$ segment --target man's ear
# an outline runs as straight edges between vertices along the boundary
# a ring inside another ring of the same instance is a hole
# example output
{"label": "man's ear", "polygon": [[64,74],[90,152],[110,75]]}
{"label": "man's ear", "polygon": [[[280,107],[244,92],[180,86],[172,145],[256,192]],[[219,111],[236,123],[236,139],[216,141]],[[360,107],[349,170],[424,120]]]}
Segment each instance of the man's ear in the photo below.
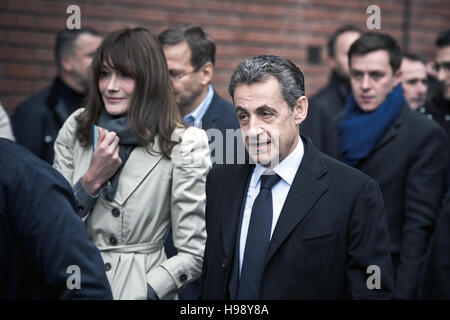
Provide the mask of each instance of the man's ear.
{"label": "man's ear", "polygon": [[330,70],[335,71],[337,67],[336,63],[334,58],[331,58],[327,53],[324,58],[324,60],[327,66]]}
{"label": "man's ear", "polygon": [[401,81],[402,74],[402,70],[400,69],[399,69],[395,72],[394,76],[395,80],[394,81],[394,87],[396,87]]}
{"label": "man's ear", "polygon": [[61,56],[61,66],[63,70],[64,71],[68,72],[72,71],[73,67],[72,64],[73,60],[71,56],[67,54],[65,54]]}
{"label": "man's ear", "polygon": [[211,81],[213,76],[214,71],[214,67],[212,63],[211,62],[207,62],[202,66],[200,70],[201,74],[201,85],[204,86],[208,85]]}
{"label": "man's ear", "polygon": [[296,125],[299,125],[306,119],[308,110],[308,100],[306,96],[302,96],[298,98],[296,106],[294,108],[294,120]]}

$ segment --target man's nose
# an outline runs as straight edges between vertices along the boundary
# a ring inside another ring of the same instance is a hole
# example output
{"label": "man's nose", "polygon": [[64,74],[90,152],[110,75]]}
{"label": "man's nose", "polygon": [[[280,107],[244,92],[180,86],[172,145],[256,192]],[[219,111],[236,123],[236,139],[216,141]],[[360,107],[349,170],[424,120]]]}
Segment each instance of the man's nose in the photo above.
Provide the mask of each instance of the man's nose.
{"label": "man's nose", "polygon": [[262,123],[258,118],[254,116],[249,119],[247,134],[247,136],[252,137],[256,137],[261,134],[264,130]]}
{"label": "man's nose", "polygon": [[370,79],[368,75],[364,75],[361,83],[361,88],[364,90],[366,90],[370,89]]}
{"label": "man's nose", "polygon": [[447,70],[446,72],[442,66],[437,73],[437,79],[442,82],[446,79],[447,74]]}
{"label": "man's nose", "polygon": [[419,81],[418,86],[418,92],[422,95],[426,95],[427,91],[427,84],[421,81]]}

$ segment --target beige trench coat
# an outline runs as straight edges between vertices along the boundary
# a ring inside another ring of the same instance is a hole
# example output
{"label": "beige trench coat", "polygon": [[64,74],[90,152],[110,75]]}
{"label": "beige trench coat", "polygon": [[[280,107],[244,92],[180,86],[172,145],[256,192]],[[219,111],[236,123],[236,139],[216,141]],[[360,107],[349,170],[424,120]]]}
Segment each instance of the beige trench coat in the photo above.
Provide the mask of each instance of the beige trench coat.
{"label": "beige trench coat", "polygon": [[[160,155],[148,152],[147,148],[135,147],[120,174],[118,188],[114,199],[111,203],[100,194],[93,209],[85,221],[89,236],[101,253],[105,264],[105,268],[115,299],[147,299],[147,282],[154,289],[160,299],[176,299],[179,290],[199,276],[201,272],[206,234],[204,217],[205,213],[205,180],[211,166],[207,136],[203,130],[191,127],[185,129],[176,129],[172,138],[182,137],[182,142],[175,146],[170,161]],[[59,133],[55,143],[55,154],[54,167],[73,185],[87,172],[93,152],[91,146],[82,147],[76,137],[76,117],[82,110],[78,110],[68,118]],[[174,244],[179,253],[170,259],[166,257],[163,245],[170,226],[172,226]],[[153,150],[159,150],[156,140]]]}

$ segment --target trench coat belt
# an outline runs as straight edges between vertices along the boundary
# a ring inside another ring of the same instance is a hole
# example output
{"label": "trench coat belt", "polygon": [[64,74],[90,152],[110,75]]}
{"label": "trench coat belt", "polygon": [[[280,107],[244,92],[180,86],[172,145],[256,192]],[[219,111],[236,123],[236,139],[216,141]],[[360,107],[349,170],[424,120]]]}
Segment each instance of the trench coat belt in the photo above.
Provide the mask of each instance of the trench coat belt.
{"label": "trench coat belt", "polygon": [[150,254],[156,252],[161,249],[163,245],[163,241],[159,241],[155,242],[151,242],[143,243],[128,245],[106,246],[99,246],[97,247],[99,251],[103,252],[122,253],[135,253]]}

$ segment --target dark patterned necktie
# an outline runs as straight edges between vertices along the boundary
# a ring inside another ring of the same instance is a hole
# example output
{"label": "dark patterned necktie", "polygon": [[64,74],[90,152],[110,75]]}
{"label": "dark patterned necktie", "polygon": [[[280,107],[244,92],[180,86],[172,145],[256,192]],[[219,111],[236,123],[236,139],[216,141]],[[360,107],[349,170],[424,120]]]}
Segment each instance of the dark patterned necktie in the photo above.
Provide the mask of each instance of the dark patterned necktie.
{"label": "dark patterned necktie", "polygon": [[237,299],[240,300],[255,300],[259,298],[259,289],[266,255],[270,240],[273,213],[272,194],[271,189],[281,178],[275,173],[270,175],[262,175],[260,191],[253,204],[246,242],[242,266]]}

